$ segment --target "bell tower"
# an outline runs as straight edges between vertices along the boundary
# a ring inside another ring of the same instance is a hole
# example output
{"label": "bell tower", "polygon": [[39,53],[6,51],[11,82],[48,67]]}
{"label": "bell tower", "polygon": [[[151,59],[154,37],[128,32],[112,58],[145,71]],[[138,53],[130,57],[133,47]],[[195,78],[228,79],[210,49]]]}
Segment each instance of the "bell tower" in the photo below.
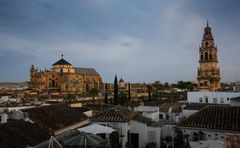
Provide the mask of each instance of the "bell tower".
{"label": "bell tower", "polygon": [[197,89],[200,91],[216,91],[220,89],[220,81],[221,79],[220,74],[220,70],[218,66],[217,48],[215,45],[213,36],[210,28],[208,23],[207,21],[207,25],[204,30],[204,34],[203,36],[202,43],[199,49],[199,63],[200,67],[198,68],[197,85],[198,83]]}

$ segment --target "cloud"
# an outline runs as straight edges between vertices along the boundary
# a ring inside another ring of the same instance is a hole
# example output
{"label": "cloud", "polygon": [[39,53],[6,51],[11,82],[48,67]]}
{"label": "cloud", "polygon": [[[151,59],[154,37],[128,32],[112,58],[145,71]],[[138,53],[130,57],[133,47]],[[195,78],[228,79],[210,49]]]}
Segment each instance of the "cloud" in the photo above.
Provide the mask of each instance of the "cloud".
{"label": "cloud", "polygon": [[[141,0],[123,0],[119,1],[105,0],[93,0],[83,1],[73,0],[69,2],[61,0],[52,0],[54,1],[42,0],[30,1],[28,0],[16,1],[1,0],[0,5],[0,66],[6,71],[0,75],[0,81],[15,81],[28,80],[28,71],[29,65],[34,64],[42,69],[51,68],[51,64],[60,58],[61,53],[70,62],[75,66],[84,67],[94,67],[102,76],[104,81],[111,82],[115,74],[121,75],[126,81],[141,82],[149,82],[157,80],[173,82],[180,80],[195,80],[198,63],[198,46],[201,42],[203,30],[206,24],[206,20],[209,19],[219,51],[220,68],[222,72],[223,81],[230,81],[235,80],[234,75],[239,75],[240,70],[238,65],[240,52],[237,47],[239,47],[239,32],[238,28],[240,21],[236,16],[240,11],[237,7],[238,2],[233,0],[229,2],[214,0],[210,2],[206,0],[199,2],[194,2],[190,0],[177,1]],[[13,75],[18,72],[17,76]]]}

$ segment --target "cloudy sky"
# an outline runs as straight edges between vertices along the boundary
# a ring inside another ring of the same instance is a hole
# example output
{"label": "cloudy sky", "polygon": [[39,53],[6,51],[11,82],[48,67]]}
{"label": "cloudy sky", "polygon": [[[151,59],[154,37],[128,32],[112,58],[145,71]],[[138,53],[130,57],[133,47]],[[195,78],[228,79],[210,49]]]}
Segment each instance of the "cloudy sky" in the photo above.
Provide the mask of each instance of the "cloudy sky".
{"label": "cloudy sky", "polygon": [[152,82],[156,80],[174,82],[181,80],[188,81],[192,81],[196,79],[198,63],[198,48],[202,38],[204,28],[208,19],[213,31],[214,38],[218,48],[219,62],[223,82],[240,80],[240,8],[240,0],[149,0],[0,0],[0,64],[1,68],[0,81],[25,81],[29,80],[29,69],[32,63],[40,69],[50,69],[52,64],[58,60],[63,53],[65,59],[77,67],[94,67],[101,75],[104,82],[112,82],[115,74],[129,82]]}

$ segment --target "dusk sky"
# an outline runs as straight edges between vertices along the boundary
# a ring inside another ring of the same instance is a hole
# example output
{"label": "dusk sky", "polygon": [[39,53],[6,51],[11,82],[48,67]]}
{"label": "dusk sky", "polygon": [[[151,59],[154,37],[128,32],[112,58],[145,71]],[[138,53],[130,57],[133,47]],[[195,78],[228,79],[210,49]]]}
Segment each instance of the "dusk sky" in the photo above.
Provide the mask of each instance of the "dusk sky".
{"label": "dusk sky", "polygon": [[203,34],[203,30],[208,20],[214,36],[215,42],[218,48],[218,56],[222,82],[236,81],[240,79],[240,0],[120,0],[0,0],[0,64],[1,68],[0,79],[1,82],[29,81],[29,69],[32,63],[40,69],[50,69],[52,64],[61,58],[62,53],[66,60],[76,67],[89,67],[94,68],[99,72],[102,77],[104,82],[113,82],[115,73],[126,81],[135,82],[152,82],[156,80],[163,82],[169,81],[170,83],[182,80],[187,81],[193,81],[197,78],[198,59],[198,52],[201,42]]}

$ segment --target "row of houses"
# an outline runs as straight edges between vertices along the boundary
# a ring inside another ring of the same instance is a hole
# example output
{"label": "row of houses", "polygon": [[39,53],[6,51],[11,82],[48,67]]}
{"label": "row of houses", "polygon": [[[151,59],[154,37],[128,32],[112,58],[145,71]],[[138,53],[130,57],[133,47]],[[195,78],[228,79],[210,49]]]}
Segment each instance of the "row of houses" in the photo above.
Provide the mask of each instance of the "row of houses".
{"label": "row of houses", "polygon": [[[130,144],[135,148],[140,148],[152,143],[157,147],[161,147],[162,142],[168,145],[172,145],[168,138],[177,136],[173,131],[177,128],[181,130],[186,140],[190,141],[190,145],[197,145],[196,141],[204,141],[209,140],[208,144],[215,140],[220,141],[220,145],[226,145],[231,136],[235,136],[238,137],[240,133],[240,108],[239,104],[240,98],[237,93],[229,95],[222,95],[215,92],[212,94],[199,92],[200,94],[193,92],[188,92],[188,100],[184,101],[175,101],[171,100],[159,101],[162,103],[151,106],[143,106],[143,105],[131,108],[120,106],[116,106],[105,104],[91,104],[81,107],[81,105],[73,104],[60,104],[27,108],[16,108],[16,110],[12,110],[4,111],[1,115],[1,123],[0,128],[2,128],[0,136],[1,145],[9,147],[17,147],[24,147],[37,145],[45,140],[47,140],[53,135],[60,135],[71,130],[90,125],[91,124],[97,124],[113,128],[115,130],[119,133],[119,141],[124,148]],[[229,96],[229,103],[213,103],[209,101],[216,97],[217,99],[222,98],[227,99]],[[202,102],[198,99],[202,97],[208,98],[209,102]],[[32,136],[32,134],[42,134],[41,138]],[[108,139],[110,135],[105,135],[104,138]],[[192,96],[197,96],[194,100]],[[24,131],[34,131],[28,133]]]}

